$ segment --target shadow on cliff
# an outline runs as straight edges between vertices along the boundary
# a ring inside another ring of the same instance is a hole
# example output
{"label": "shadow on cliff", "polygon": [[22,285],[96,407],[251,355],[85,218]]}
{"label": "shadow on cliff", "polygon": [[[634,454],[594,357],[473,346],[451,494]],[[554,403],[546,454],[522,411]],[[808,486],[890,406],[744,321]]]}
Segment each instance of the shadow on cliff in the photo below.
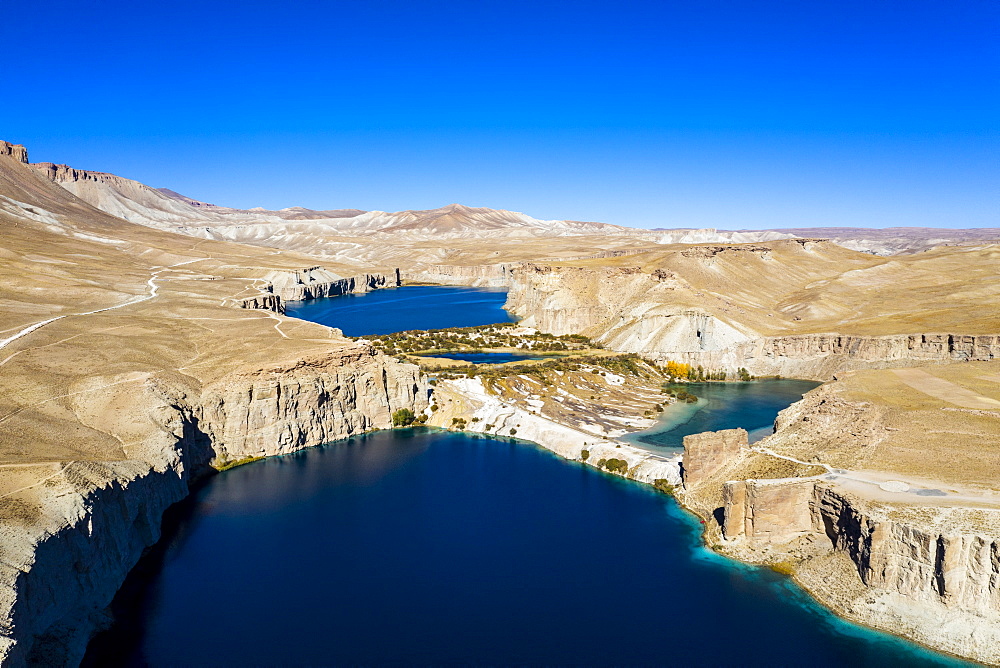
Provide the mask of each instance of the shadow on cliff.
{"label": "shadow on cliff", "polygon": [[144,551],[143,556],[130,571],[98,625],[101,630],[90,640],[81,664],[90,667],[127,666],[146,665],[139,653],[145,631],[144,612],[156,595],[157,579],[162,570],[165,556],[172,547],[182,544],[199,524],[197,510],[199,493],[217,474],[209,464],[215,453],[210,437],[200,428],[198,417],[185,413],[180,449],[185,470],[190,472],[187,497],[167,508],[163,515],[158,540]]}
{"label": "shadow on cliff", "polygon": [[142,658],[138,656],[145,631],[144,611],[155,597],[158,577],[162,572],[165,557],[172,546],[183,543],[197,526],[198,518],[196,511],[198,491],[212,479],[213,475],[203,475],[191,486],[190,493],[186,498],[168,508],[163,517],[160,540],[150,547],[129,574],[110,605],[103,629],[93,637],[87,647],[81,666],[93,668],[99,667],[144,665]]}

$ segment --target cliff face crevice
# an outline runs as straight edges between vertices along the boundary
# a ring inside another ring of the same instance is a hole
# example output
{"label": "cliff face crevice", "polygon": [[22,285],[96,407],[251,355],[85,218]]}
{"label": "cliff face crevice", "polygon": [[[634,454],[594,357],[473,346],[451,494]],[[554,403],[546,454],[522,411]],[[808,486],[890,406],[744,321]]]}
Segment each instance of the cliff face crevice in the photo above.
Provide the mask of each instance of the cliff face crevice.
{"label": "cliff face crevice", "polygon": [[852,559],[865,585],[897,593],[916,601],[939,602],[947,607],[973,613],[1000,614],[1000,537],[985,534],[965,533],[956,530],[944,531],[933,526],[923,526],[885,516],[876,509],[866,508],[865,503],[817,483],[812,508],[815,525],[823,528],[834,549],[845,551]]}
{"label": "cliff face crevice", "polygon": [[4,141],[0,141],[0,156],[8,156],[23,164],[28,164],[28,155],[26,147],[18,144],[14,144]]}
{"label": "cliff face crevice", "polygon": [[[853,492],[852,473],[846,470],[847,488],[834,476],[743,446],[731,432],[712,432],[685,438],[683,503],[705,518],[709,540],[725,553],[753,563],[780,564],[793,570],[797,580],[821,601],[848,618],[882,630],[902,634],[926,645],[986,663],[1000,663],[1000,539],[993,509],[952,504],[920,505],[918,495],[909,500],[903,494],[888,498],[877,485],[862,487],[871,498]],[[882,419],[879,411],[861,404],[831,402],[827,388],[820,388],[780,415],[776,436],[787,442],[808,431],[817,439],[836,431],[839,438],[872,441],[873,435],[866,425],[844,433],[863,411],[878,424]],[[793,477],[756,478],[771,465]],[[718,504],[722,509],[720,527],[714,525]],[[830,450],[836,454],[841,447],[835,438]]]}
{"label": "cliff face crevice", "polygon": [[161,518],[167,508],[187,495],[190,482],[210,472],[209,461],[286,453],[391,425],[391,412],[406,407],[418,412],[427,406],[427,388],[416,366],[399,363],[362,346],[264,368],[235,372],[200,389],[153,377],[144,383],[136,412],[150,420],[149,437],[126,448],[127,460],[111,462],[71,462],[55,465],[44,485],[24,490],[4,505],[18,516],[4,523],[6,533],[0,563],[0,656],[5,666],[74,664],[80,661],[91,634],[107,621],[105,610],[143,551],[159,539]]}

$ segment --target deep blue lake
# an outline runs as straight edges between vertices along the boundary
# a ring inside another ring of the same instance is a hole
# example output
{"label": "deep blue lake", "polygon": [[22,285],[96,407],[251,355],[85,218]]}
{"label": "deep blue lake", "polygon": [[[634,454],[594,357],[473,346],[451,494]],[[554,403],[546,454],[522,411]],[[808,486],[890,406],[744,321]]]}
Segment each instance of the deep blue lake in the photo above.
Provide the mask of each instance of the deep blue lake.
{"label": "deep blue lake", "polygon": [[386,334],[403,331],[476,326],[517,320],[503,308],[507,295],[506,289],[477,288],[458,286],[404,286],[398,288],[377,290],[366,293],[286,303],[286,315],[341,329],[347,336],[360,336]]}
{"label": "deep blue lake", "polygon": [[[893,637],[843,622],[820,607],[784,576],[724,559],[701,547],[698,521],[653,489],[562,459],[529,443],[421,429],[379,432],[240,467],[212,477],[168,513],[163,539],[135,568],[114,603],[115,625],[92,642],[84,663],[89,666],[544,665],[826,666],[965,666]],[[351,336],[509,321],[502,291],[462,288],[408,287],[290,305],[289,314],[341,328]],[[779,411],[816,384],[797,381],[685,386],[702,397],[698,404],[669,406],[659,427],[642,435],[655,450],[679,445],[684,433],[740,426],[763,433]]]}
{"label": "deep blue lake", "polygon": [[700,547],[697,522],[654,490],[559,458],[530,444],[421,429],[381,432],[248,465],[217,475],[174,512],[173,528],[132,577],[116,603],[119,625],[93,642],[85,664],[99,666],[396,665],[570,665],[816,666],[961,665],[895,638],[850,625],[825,612],[782,575],[725,560]]}
{"label": "deep blue lake", "polygon": [[716,383],[690,383],[676,386],[698,396],[696,405],[680,402],[667,406],[654,427],[646,431],[630,434],[623,439],[639,447],[660,452],[666,450],[673,452],[683,448],[683,436],[702,432],[742,427],[749,432],[751,443],[772,434],[774,421],[779,411],[797,401],[807,392],[821,384],[813,381],[784,379],[745,382]]}
{"label": "deep blue lake", "polygon": [[526,353],[516,353],[502,352],[490,353],[484,352],[480,353],[470,352],[453,352],[449,353],[442,353],[425,356],[431,358],[443,358],[468,362],[476,364],[496,364],[532,360],[554,359],[558,356],[552,355],[545,355]]}

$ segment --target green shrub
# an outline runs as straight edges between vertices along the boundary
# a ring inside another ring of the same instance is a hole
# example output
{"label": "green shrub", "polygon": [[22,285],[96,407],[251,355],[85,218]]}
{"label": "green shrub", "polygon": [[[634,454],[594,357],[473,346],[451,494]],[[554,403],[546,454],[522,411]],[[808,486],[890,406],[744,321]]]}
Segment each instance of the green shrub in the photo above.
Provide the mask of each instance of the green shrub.
{"label": "green shrub", "polygon": [[581,461],[585,461],[589,458],[590,454],[589,450],[585,449],[584,448],[581,452]]}
{"label": "green shrub", "polygon": [[413,411],[407,408],[403,408],[396,411],[392,414],[392,423],[394,427],[399,427],[408,426],[414,422],[415,418]]}
{"label": "green shrub", "polygon": [[627,473],[628,469],[628,464],[625,460],[614,458],[606,460],[602,460],[604,468],[610,472],[617,472],[623,474]]}
{"label": "green shrub", "polygon": [[656,479],[653,483],[653,487],[659,491],[668,495],[673,496],[675,495],[675,487],[668,480],[664,479]]}
{"label": "green shrub", "polygon": [[214,460],[209,464],[219,472],[225,471],[240,466],[261,460],[263,456],[251,456],[234,460],[229,460],[225,458],[217,459]]}
{"label": "green shrub", "polygon": [[437,404],[432,404],[430,408],[432,412],[438,411],[439,407]]}
{"label": "green shrub", "polygon": [[511,428],[509,433],[512,436],[516,435],[517,431],[516,428]]}

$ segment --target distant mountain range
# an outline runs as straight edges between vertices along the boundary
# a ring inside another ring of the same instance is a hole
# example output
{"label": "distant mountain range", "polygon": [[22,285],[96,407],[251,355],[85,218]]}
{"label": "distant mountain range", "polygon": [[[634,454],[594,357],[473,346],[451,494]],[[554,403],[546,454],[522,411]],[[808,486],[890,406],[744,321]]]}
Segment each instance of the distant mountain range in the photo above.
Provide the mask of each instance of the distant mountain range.
{"label": "distant mountain range", "polygon": [[296,206],[279,210],[231,208],[199,201],[166,188],[156,188],[109,173],[88,171],[51,163],[33,163],[31,167],[93,206],[132,223],[196,236],[283,247],[289,234],[295,237],[295,248],[307,252],[333,235],[349,237],[379,235],[413,239],[432,238],[528,237],[535,238],[587,235],[638,237],[657,244],[694,243],[751,243],[787,238],[826,238],[850,249],[882,255],[916,252],[944,244],[969,244],[1000,239],[1000,228],[952,229],[898,227],[881,229],[841,227],[750,230],[682,229],[638,229],[597,222],[565,220],[540,220],[520,212],[452,204],[437,209],[390,212],[352,209],[314,210]]}

